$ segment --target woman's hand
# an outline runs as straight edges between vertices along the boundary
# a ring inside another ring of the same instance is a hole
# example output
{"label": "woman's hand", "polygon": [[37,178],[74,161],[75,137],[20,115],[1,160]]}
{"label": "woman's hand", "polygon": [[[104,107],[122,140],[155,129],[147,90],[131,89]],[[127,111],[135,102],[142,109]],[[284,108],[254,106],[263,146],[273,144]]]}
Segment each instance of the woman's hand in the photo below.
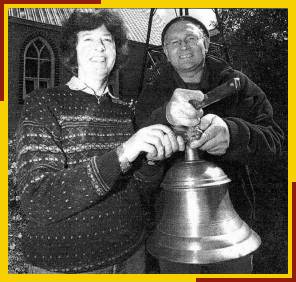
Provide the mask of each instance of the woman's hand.
{"label": "woman's hand", "polygon": [[125,142],[123,144],[123,155],[127,158],[129,162],[132,162],[143,152],[148,154],[146,156],[148,160],[155,161],[162,160],[171,156],[175,152],[180,151],[184,151],[185,145],[183,138],[180,136],[176,136],[170,128],[166,126],[161,124],[157,124],[143,128],[138,131]]}

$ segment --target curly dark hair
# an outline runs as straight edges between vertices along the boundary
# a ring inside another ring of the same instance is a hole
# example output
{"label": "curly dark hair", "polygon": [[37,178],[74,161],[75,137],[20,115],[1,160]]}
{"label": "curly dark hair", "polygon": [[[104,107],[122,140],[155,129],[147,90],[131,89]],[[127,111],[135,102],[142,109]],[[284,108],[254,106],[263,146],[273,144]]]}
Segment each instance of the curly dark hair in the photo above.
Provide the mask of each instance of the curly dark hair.
{"label": "curly dark hair", "polygon": [[77,36],[78,32],[88,30],[92,30],[104,25],[111,34],[115,42],[116,50],[116,60],[112,72],[117,69],[125,63],[127,59],[128,48],[127,47],[127,31],[123,21],[119,15],[115,12],[110,10],[104,9],[98,9],[93,12],[83,12],[76,10],[71,14],[68,20],[64,22],[62,26],[61,43],[61,48],[64,64],[72,73],[72,74],[77,75],[78,69],[76,49],[77,41]]}

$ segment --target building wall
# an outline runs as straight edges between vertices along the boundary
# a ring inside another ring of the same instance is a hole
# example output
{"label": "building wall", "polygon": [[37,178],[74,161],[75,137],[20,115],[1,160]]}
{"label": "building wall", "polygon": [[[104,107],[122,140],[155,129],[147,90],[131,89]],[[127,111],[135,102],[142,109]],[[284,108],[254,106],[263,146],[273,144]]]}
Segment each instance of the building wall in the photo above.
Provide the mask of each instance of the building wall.
{"label": "building wall", "polygon": [[[23,104],[20,99],[22,91],[20,81],[22,74],[20,67],[22,64],[22,59],[21,54],[28,39],[32,39],[36,36],[41,36],[48,41],[48,42],[54,50],[57,56],[56,65],[56,72],[58,74],[55,80],[55,85],[62,84],[68,81],[71,75],[62,65],[60,52],[58,48],[60,35],[60,27],[25,21],[20,19],[9,18],[8,34],[8,77],[9,81],[8,88],[9,122],[9,136],[12,137],[15,132],[22,108]],[[142,63],[145,45],[141,43],[131,41],[129,44],[129,59],[126,65],[120,71],[118,80],[120,86],[119,91],[120,98],[131,99],[137,97],[141,77]]]}
{"label": "building wall", "polygon": [[56,73],[58,74],[54,81],[56,85],[61,81],[64,76],[64,71],[60,64],[60,56],[58,48],[59,30],[58,28],[52,28],[50,29],[44,25],[25,24],[21,21],[17,19],[12,21],[10,18],[8,28],[8,81],[9,79],[8,87],[9,127],[9,136],[11,136],[15,131],[22,107],[22,86],[20,82],[22,78],[22,70],[20,66],[22,65],[22,52],[26,43],[29,40],[36,36],[41,36],[48,41],[57,57],[56,64]]}

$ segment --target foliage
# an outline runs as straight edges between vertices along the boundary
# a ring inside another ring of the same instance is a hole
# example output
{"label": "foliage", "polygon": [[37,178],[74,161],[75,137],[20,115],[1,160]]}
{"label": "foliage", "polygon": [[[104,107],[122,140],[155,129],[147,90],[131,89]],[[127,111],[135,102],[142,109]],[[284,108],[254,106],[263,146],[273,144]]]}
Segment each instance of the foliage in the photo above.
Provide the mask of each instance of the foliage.
{"label": "foliage", "polygon": [[10,139],[8,145],[9,145],[9,149],[8,170],[8,177],[9,195],[9,205],[15,205],[17,201],[18,203],[19,198],[16,193],[16,168],[15,149],[15,139],[13,138],[14,139]]}
{"label": "foliage", "polygon": [[217,19],[217,27],[220,32],[220,37],[218,42],[224,44],[229,52],[230,59],[235,68],[240,70],[248,75],[259,85],[263,88],[272,102],[283,104],[287,105],[287,81],[288,33],[288,9],[214,9]]}
{"label": "foliage", "polygon": [[[217,27],[220,32],[220,36],[216,42],[224,45],[230,61],[234,67],[246,74],[263,89],[271,102],[274,110],[274,118],[287,134],[288,71],[288,9],[214,9],[217,19]],[[282,157],[275,164],[252,168],[252,181],[255,187],[257,201],[257,214],[254,229],[261,235],[262,245],[255,257],[254,273],[283,273],[287,271],[287,180],[287,140]]]}
{"label": "foliage", "polygon": [[9,253],[8,264],[8,269],[9,273],[26,273],[26,266],[24,262],[20,241],[22,237],[23,231],[26,224],[26,220],[22,213],[20,209],[19,201],[20,199],[16,189],[17,185],[16,178],[16,164],[15,143],[15,139],[13,138],[9,140],[8,146],[9,144],[8,175],[8,200],[9,204],[8,225],[9,236],[8,241],[8,249]]}
{"label": "foliage", "polygon": [[8,261],[8,269],[9,273],[27,273],[27,268],[26,264],[25,264],[20,242],[23,235],[23,231],[27,222],[26,221],[19,208],[9,208],[8,225],[9,230],[8,247],[9,254]]}

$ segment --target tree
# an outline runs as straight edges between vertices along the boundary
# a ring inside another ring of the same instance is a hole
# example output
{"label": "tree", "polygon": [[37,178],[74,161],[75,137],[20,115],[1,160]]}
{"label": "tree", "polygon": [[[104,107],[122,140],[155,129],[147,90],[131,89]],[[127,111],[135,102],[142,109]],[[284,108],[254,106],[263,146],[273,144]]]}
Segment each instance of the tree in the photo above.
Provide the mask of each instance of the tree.
{"label": "tree", "polygon": [[263,88],[268,95],[270,100],[276,103],[287,105],[287,58],[288,50],[287,46],[288,40],[288,32],[287,28],[288,14],[288,9],[214,9],[217,19],[216,26],[220,33],[219,42],[225,46],[225,50],[229,52],[229,60],[235,67],[248,75],[258,84]]}
{"label": "tree", "polygon": [[[287,133],[287,60],[288,54],[287,41],[287,19],[288,13],[287,9],[214,9],[217,19],[216,27],[220,32],[220,37],[218,42],[226,46],[225,49],[229,51],[230,61],[236,69],[240,70],[246,74],[264,90],[273,106],[275,119]],[[262,246],[254,257],[254,273],[286,273],[287,269],[287,167],[287,141],[284,146],[282,157],[276,162],[268,163],[267,159],[264,166],[251,167],[251,174],[256,193],[257,206],[256,213],[255,230],[260,234],[262,241]]]}

